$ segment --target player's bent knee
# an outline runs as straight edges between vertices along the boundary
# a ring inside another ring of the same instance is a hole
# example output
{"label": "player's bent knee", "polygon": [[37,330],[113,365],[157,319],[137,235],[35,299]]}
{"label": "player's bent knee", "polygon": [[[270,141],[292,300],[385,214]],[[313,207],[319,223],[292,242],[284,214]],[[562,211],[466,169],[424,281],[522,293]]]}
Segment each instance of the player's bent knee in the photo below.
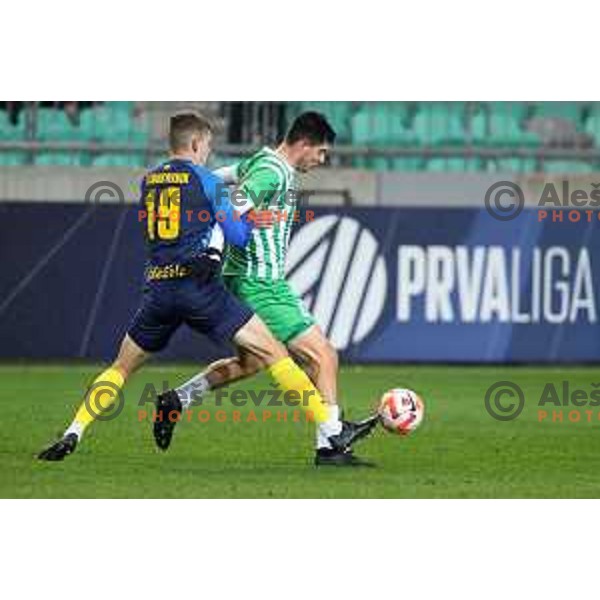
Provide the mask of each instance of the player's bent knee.
{"label": "player's bent knee", "polygon": [[117,370],[126,378],[134,372],[146,361],[149,356],[149,354],[136,344],[129,335],[126,335],[122,341],[118,356],[117,357],[111,367]]}
{"label": "player's bent knee", "polygon": [[326,358],[330,363],[333,368],[337,370],[339,362],[338,352],[332,344],[328,341],[327,341],[324,348],[324,354]]}
{"label": "player's bent knee", "polygon": [[283,345],[275,340],[272,336],[269,344],[268,351],[267,364],[269,365],[288,357],[287,351]]}
{"label": "player's bent knee", "polygon": [[326,367],[337,370],[338,366],[338,355],[337,351],[330,342],[325,337],[316,342],[298,349],[299,352],[310,365],[314,369],[319,370]]}
{"label": "player's bent knee", "polygon": [[262,366],[268,366],[284,358],[288,355],[284,346],[276,340],[262,321],[255,315],[245,326],[240,329],[234,338],[234,342],[259,361]]}
{"label": "player's bent knee", "polygon": [[259,356],[261,356],[263,363],[268,366],[288,356],[287,351],[283,345],[275,339],[268,329],[263,324],[263,327],[258,334],[257,339]]}
{"label": "player's bent knee", "polygon": [[244,353],[240,357],[240,364],[244,372],[248,376],[254,375],[259,372],[264,366],[260,360],[253,355]]}
{"label": "player's bent knee", "polygon": [[312,367],[320,371],[324,368],[335,371],[338,367],[338,356],[336,350],[328,344],[329,345],[324,345],[316,349],[314,353],[311,353],[310,358]]}

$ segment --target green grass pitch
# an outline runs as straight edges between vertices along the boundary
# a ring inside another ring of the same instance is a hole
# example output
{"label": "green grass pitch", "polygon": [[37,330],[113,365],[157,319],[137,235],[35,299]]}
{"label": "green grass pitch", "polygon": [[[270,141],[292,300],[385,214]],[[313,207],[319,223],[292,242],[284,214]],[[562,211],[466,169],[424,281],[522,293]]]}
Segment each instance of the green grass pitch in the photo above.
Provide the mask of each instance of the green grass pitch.
{"label": "green grass pitch", "polygon": [[[382,392],[392,387],[409,386],[421,392],[426,404],[426,419],[418,432],[402,439],[379,429],[373,437],[360,443],[356,451],[378,463],[377,469],[316,469],[312,464],[313,427],[305,423],[261,422],[261,408],[255,411],[259,422],[243,422],[252,407],[241,408],[242,422],[216,422],[215,410],[207,400],[212,419],[206,423],[184,422],[178,426],[170,451],[162,454],[154,448],[149,421],[139,421],[137,401],[148,382],[160,389],[162,380],[176,385],[198,370],[193,366],[154,363],[138,373],[126,388],[126,407],[115,421],[94,424],[76,453],[61,463],[43,463],[34,459],[35,453],[62,431],[72,416],[82,391],[98,370],[98,365],[0,366],[0,498],[69,498],[73,497],[164,498],[246,497],[250,498],[475,497],[600,497],[600,408],[590,408],[591,418],[583,414],[580,423],[568,423],[568,408],[564,408],[564,422],[538,421],[538,400],[545,383],[569,380],[573,386],[590,392],[599,372],[592,368],[473,367],[446,366],[394,366],[344,367],[340,376],[340,398],[349,418],[363,417]],[[516,381],[525,391],[526,407],[518,419],[508,422],[494,421],[484,408],[484,393],[493,382],[506,379]],[[268,378],[261,376],[236,386],[241,389],[268,387]],[[233,408],[225,408],[229,418]]]}

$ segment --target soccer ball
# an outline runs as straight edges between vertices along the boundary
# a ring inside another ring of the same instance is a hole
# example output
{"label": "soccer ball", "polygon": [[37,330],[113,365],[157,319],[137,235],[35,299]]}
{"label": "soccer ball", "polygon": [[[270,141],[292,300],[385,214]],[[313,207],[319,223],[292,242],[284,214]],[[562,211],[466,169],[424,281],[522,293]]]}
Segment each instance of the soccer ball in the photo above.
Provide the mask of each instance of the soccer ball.
{"label": "soccer ball", "polygon": [[383,427],[389,431],[401,435],[408,435],[416,429],[422,421],[424,414],[424,405],[423,401],[414,391],[407,389],[392,389],[384,394],[381,399],[378,412]]}

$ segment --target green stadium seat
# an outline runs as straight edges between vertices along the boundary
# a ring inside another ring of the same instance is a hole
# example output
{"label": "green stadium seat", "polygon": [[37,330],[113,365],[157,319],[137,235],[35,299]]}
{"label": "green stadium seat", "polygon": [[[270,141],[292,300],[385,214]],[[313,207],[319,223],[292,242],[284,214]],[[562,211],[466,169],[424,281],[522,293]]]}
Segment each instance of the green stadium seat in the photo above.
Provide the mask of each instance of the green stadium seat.
{"label": "green stadium seat", "polygon": [[373,120],[369,112],[365,111],[361,111],[354,115],[351,122],[352,134],[352,141],[353,145],[364,145],[374,143],[377,137],[373,131],[374,127],[372,122]]}
{"label": "green stadium seat", "polygon": [[378,157],[372,158],[367,159],[368,168],[378,171],[385,171],[392,170],[392,163],[390,159],[383,157]]}
{"label": "green stadium seat", "polygon": [[[43,108],[38,110],[38,137],[41,141],[80,142],[95,140],[102,143],[124,143],[144,145],[148,142],[148,134],[139,127],[132,115],[133,103],[123,103],[115,102],[83,110],[80,115],[79,124],[73,124],[64,111],[50,108]],[[91,160],[87,152],[48,152],[41,153],[34,158],[35,164],[46,165],[88,165]],[[137,166],[143,164],[143,156],[128,156],[116,153],[109,153],[98,156],[94,159],[94,165]]]}
{"label": "green stadium seat", "polygon": [[114,111],[104,105],[94,110],[95,126],[95,131],[98,141],[105,142],[125,143],[129,141],[130,133],[132,127],[129,114],[123,111]]}
{"label": "green stadium seat", "polygon": [[[406,116],[405,107],[399,103],[383,102],[379,103],[365,103],[357,113],[351,118],[352,143],[357,146],[366,146],[374,149],[400,147],[416,144],[414,134],[404,127],[404,120]],[[378,170],[417,170],[420,162],[418,158],[389,156],[391,157],[357,157],[353,163],[356,168],[366,168]]]}
{"label": "green stadium seat", "polygon": [[86,141],[85,131],[80,128],[78,124],[74,124],[63,110],[50,108],[42,108],[37,111],[36,130],[36,138],[42,141],[58,141],[62,142],[75,141]]}
{"label": "green stadium seat", "polygon": [[571,121],[578,126],[581,124],[582,110],[582,104],[577,102],[553,102],[550,101],[546,102],[540,102],[532,104],[532,115],[536,117],[557,118],[563,119]]}
{"label": "green stadium seat", "polygon": [[591,114],[586,121],[584,127],[584,132],[590,135],[595,138],[597,142],[600,142],[600,114]]}
{"label": "green stadium seat", "polygon": [[121,112],[127,114],[128,116],[131,115],[134,109],[134,101],[107,101],[102,103],[113,112]]}
{"label": "green stadium seat", "polygon": [[481,161],[477,158],[465,158],[455,157],[443,158],[444,157],[429,159],[426,163],[425,170],[429,172],[473,172],[480,171],[482,166]]}
{"label": "green stadium seat", "polygon": [[[133,143],[143,145],[147,144],[149,137],[148,128],[140,125],[133,116],[131,103],[111,103],[111,104],[99,106],[92,110],[85,118],[85,128],[94,131],[93,137],[103,143]],[[115,104],[125,104],[126,106],[117,108],[116,109]]]}
{"label": "green stadium seat", "polygon": [[460,104],[454,107],[451,103],[440,104],[434,103],[424,103],[414,118],[412,130],[418,143],[425,146],[448,144],[463,144],[466,137],[464,125],[464,106]]}
{"label": "green stadium seat", "polygon": [[574,160],[575,161],[557,160],[545,160],[543,163],[543,168],[544,172],[555,173],[563,173],[567,174],[576,173],[589,173],[594,170],[591,164],[586,162]]}
{"label": "green stadium seat", "polygon": [[81,136],[90,141],[98,140],[100,137],[98,129],[97,109],[93,108],[83,109],[80,115],[80,122],[79,126],[81,131]]}
{"label": "green stadium seat", "polygon": [[[62,109],[54,108],[41,108],[37,110],[36,121],[36,138],[43,142],[82,143],[90,141],[91,137],[78,123],[74,123]],[[34,153],[33,160],[35,165],[54,166],[84,166],[89,165],[89,153],[77,150],[62,150],[58,151],[47,150]]]}
{"label": "green stadium seat", "polygon": [[493,172],[507,172],[526,173],[535,172],[539,170],[536,159],[534,158],[524,158],[512,157],[488,161],[487,170]]}
{"label": "green stadium seat", "polygon": [[391,160],[391,166],[394,171],[405,172],[417,172],[423,170],[423,159],[420,157],[399,157]]}
{"label": "green stadium seat", "polygon": [[26,153],[21,151],[0,151],[0,166],[15,166],[22,165],[26,163]]}
{"label": "green stadium seat", "polygon": [[422,170],[423,160],[419,157],[367,157],[365,158],[356,158],[353,166],[356,168],[366,168],[371,170],[382,171],[417,172]]}
{"label": "green stadium seat", "polygon": [[498,101],[484,103],[484,105],[487,109],[488,114],[493,115],[491,114],[501,115],[506,118],[510,118],[520,123],[530,116],[531,116],[534,106],[526,102]]}
{"label": "green stadium seat", "polygon": [[522,122],[511,113],[492,113],[489,117],[489,137],[487,141],[490,145],[509,146],[538,146],[541,142],[536,134],[523,130],[521,126]]}
{"label": "green stadium seat", "polygon": [[484,142],[487,138],[487,116],[483,110],[480,110],[468,118],[467,131],[467,140],[475,144]]}
{"label": "green stadium seat", "polygon": [[393,167],[392,160],[384,157],[369,157],[361,156],[353,159],[352,167],[360,169],[367,169],[372,170],[383,171],[392,170]]}
{"label": "green stadium seat", "polygon": [[9,115],[6,111],[0,109],[0,140],[5,141],[12,141],[23,140],[25,136],[25,120],[21,114],[20,117],[16,125],[13,125],[10,120]]}
{"label": "green stadium seat", "polygon": [[139,167],[145,166],[144,155],[137,153],[104,153],[94,157],[92,160],[92,166],[102,166]]}
{"label": "green stadium seat", "polygon": [[[21,141],[25,140],[25,120],[22,114],[20,115],[16,125],[11,122],[7,111],[0,110],[0,141],[4,142]],[[8,150],[4,151],[0,151],[0,166],[16,166],[26,164],[27,160],[27,153],[19,150]]]}
{"label": "green stadium seat", "polygon": [[76,151],[71,152],[65,151],[43,151],[34,154],[34,165],[41,165],[68,166],[84,166],[89,164],[89,156],[87,153]]}
{"label": "green stadium seat", "polygon": [[10,129],[12,129],[12,125],[9,120],[9,114],[4,110],[0,109],[0,138],[5,139],[8,137]]}
{"label": "green stadium seat", "polygon": [[146,125],[147,124],[141,125],[134,122],[132,130],[130,131],[129,142],[144,146],[149,143],[150,133]]}
{"label": "green stadium seat", "polygon": [[351,118],[352,141],[355,145],[396,146],[404,145],[415,142],[415,136],[404,127],[405,112],[404,107],[396,103],[367,103]]}

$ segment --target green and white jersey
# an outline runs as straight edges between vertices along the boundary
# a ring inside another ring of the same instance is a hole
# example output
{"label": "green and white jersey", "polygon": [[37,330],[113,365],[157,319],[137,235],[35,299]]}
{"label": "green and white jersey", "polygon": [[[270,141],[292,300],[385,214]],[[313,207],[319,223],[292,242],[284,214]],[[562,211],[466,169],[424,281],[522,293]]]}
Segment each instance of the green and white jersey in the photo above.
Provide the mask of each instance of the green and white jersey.
{"label": "green and white jersey", "polygon": [[272,210],[277,215],[271,228],[253,228],[252,238],[244,249],[228,246],[223,274],[271,280],[283,279],[285,275],[285,263],[296,206],[295,173],[293,168],[272,149],[265,147],[237,165],[238,189],[250,199],[257,210]]}

